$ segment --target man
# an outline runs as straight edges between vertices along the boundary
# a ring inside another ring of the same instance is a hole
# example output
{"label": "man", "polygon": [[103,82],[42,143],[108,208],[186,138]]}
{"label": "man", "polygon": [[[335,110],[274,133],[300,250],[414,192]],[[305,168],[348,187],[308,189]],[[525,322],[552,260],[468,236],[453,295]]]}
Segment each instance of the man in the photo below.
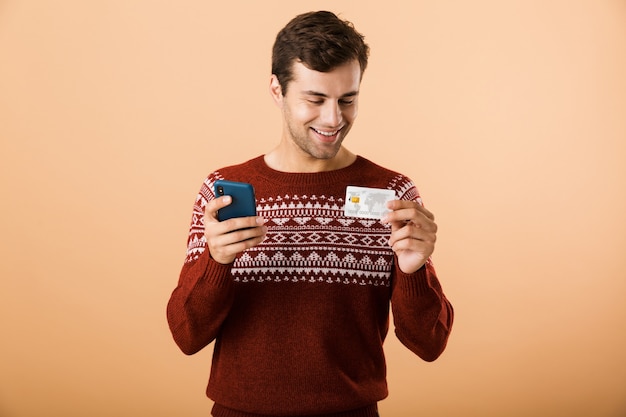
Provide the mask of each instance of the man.
{"label": "man", "polygon": [[[342,144],[357,116],[360,81],[367,64],[369,48],[352,25],[329,12],[312,12],[295,17],[277,36],[273,51],[270,93],[283,116],[282,136],[277,146],[264,155],[238,165],[222,168],[210,174],[203,184],[194,207],[186,260],[168,305],[168,320],[174,339],[183,352],[191,355],[216,340],[207,394],[214,402],[213,417],[309,416],[377,417],[377,402],[387,397],[386,372],[383,345],[389,326],[389,307],[393,309],[395,331],[400,341],[425,361],[434,361],[445,348],[453,320],[453,310],[442,290],[429,257],[434,249],[437,227],[430,212],[423,207],[418,193],[410,179],[350,152]],[[217,211],[231,203],[229,196],[215,197],[212,186],[218,178],[252,183],[256,192],[258,216],[217,221]],[[387,202],[388,213],[379,219],[346,214],[347,196],[353,204],[358,198],[347,194],[348,185],[393,190],[397,199]]]}

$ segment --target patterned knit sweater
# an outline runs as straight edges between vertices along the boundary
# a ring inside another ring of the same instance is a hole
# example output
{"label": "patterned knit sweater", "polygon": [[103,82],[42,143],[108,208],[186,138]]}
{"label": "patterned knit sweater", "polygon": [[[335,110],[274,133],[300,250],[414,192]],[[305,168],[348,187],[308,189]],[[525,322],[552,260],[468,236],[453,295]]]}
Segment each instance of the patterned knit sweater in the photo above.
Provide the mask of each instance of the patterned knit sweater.
{"label": "patterned knit sweater", "polygon": [[[375,220],[344,216],[343,208],[347,185],[394,189],[398,199],[421,201],[416,188],[407,177],[381,167],[359,156],[354,163],[343,169],[317,173],[288,173],[271,170],[261,156],[242,164],[221,169],[210,174],[202,186],[194,205],[186,260],[167,307],[168,320],[174,339],[184,353],[193,354],[216,340],[207,394],[214,402],[213,415],[218,417],[271,416],[376,416],[376,403],[387,396],[386,373],[383,343],[389,329],[389,305],[393,310],[395,332],[400,341],[425,361],[435,360],[444,350],[453,321],[453,309],[443,293],[431,262],[412,274],[405,274],[395,265],[393,252],[388,244],[390,228]],[[219,264],[210,257],[204,236],[203,211],[208,201],[214,198],[213,184],[216,179],[251,182],[255,188],[258,214],[267,220],[268,232],[261,244],[240,254],[231,266]]]}

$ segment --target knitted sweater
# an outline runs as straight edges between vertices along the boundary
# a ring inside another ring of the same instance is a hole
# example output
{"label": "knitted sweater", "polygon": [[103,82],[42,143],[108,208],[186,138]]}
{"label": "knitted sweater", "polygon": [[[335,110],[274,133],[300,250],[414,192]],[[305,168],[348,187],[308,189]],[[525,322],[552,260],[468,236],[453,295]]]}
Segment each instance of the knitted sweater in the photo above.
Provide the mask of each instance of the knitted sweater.
{"label": "knitted sweater", "polygon": [[[333,171],[314,173],[284,173],[269,168],[261,156],[241,164],[221,169],[210,174],[203,184],[194,205],[186,259],[167,308],[168,321],[175,341],[184,353],[192,355],[216,340],[207,394],[215,403],[213,415],[217,417],[335,415],[345,417],[376,416],[376,403],[387,396],[386,373],[383,343],[389,329],[389,307],[392,306],[396,336],[402,343],[424,360],[433,361],[444,351],[453,321],[453,309],[443,293],[431,261],[413,274],[405,274],[396,266],[394,254],[388,243],[390,228],[375,220],[344,216],[343,209],[347,185],[394,189],[398,199],[421,201],[415,186],[407,177],[379,166],[360,156],[348,167]],[[204,236],[203,211],[208,201],[214,198],[213,184],[216,179],[251,182],[255,188],[258,214],[267,220],[268,233],[261,244],[238,255],[233,264],[223,265],[211,259]]]}

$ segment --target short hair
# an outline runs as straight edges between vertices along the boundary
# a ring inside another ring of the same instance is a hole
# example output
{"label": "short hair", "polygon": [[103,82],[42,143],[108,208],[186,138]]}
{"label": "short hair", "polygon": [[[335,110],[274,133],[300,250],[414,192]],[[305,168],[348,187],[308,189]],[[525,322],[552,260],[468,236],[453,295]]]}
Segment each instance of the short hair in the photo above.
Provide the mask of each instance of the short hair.
{"label": "short hair", "polygon": [[328,72],[354,59],[358,60],[362,76],[366,68],[369,54],[369,47],[364,41],[364,36],[357,32],[351,22],[341,19],[328,10],[301,14],[292,19],[277,35],[272,52],[272,74],[276,75],[285,95],[288,83],[293,79],[293,62],[300,62],[308,68],[320,72]]}

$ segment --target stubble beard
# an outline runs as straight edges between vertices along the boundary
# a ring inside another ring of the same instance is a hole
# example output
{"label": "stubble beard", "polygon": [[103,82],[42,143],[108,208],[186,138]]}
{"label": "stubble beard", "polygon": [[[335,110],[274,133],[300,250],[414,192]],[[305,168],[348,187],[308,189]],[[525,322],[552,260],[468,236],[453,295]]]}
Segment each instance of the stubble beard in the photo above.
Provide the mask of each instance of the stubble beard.
{"label": "stubble beard", "polygon": [[288,131],[294,144],[303,152],[311,157],[316,159],[327,160],[334,158],[341,148],[343,140],[349,129],[349,126],[344,126],[337,139],[334,143],[326,145],[316,143],[316,141],[309,136],[314,133],[312,133],[310,128],[306,127],[304,131],[299,131],[289,124],[288,125]]}

